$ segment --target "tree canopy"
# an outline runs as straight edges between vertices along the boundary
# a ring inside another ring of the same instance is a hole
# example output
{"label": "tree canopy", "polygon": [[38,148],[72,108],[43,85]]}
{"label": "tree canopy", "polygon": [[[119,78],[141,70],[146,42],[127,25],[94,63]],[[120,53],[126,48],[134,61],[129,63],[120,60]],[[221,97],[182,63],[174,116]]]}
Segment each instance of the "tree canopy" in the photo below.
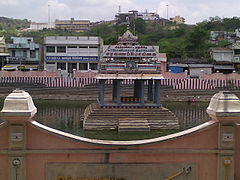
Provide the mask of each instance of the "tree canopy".
{"label": "tree canopy", "polygon": [[[133,21],[130,25],[131,31],[136,34],[139,38],[140,44],[145,45],[160,45],[160,52],[164,52],[167,53],[168,57],[176,57],[183,58],[188,57],[201,58],[203,57],[208,58],[208,52],[209,47],[215,46],[219,46],[224,47],[227,43],[227,41],[222,41],[217,44],[219,45],[210,44],[209,41],[210,31],[223,31],[234,32],[236,28],[240,27],[240,17],[226,18],[221,18],[217,16],[215,17],[211,17],[207,20],[205,20],[195,25],[187,25],[183,24],[179,25],[173,23],[169,23],[165,26],[163,26],[159,23],[155,21],[145,21],[139,18]],[[0,17],[0,36],[5,36],[7,42],[10,42],[10,36],[24,36],[33,37],[37,43],[42,43],[45,36],[57,36],[61,35],[66,36],[98,36],[103,38],[105,44],[116,44],[119,36],[123,34],[126,31],[127,27],[126,25],[118,25],[107,23],[98,24],[94,26],[88,31],[82,33],[57,29],[46,29],[39,31],[30,31],[22,32],[18,30],[29,26],[30,21],[26,20],[15,20],[10,18]]]}

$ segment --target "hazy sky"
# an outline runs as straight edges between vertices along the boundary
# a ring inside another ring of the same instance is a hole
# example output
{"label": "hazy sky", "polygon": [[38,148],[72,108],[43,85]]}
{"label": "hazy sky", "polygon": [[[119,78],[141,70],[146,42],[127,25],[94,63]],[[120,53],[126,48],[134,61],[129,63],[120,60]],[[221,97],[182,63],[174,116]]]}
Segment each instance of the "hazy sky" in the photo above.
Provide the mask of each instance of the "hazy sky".
{"label": "hazy sky", "polygon": [[121,6],[121,12],[126,12],[132,10],[158,12],[159,16],[166,18],[167,16],[167,4],[168,6],[168,17],[179,15],[186,19],[186,23],[191,24],[197,23],[214,16],[227,17],[240,16],[240,12],[238,7],[240,7],[240,0],[168,0],[95,0],[0,0],[0,16],[23,19],[27,19],[38,22],[48,22],[48,9],[50,12],[50,18],[52,22],[56,19],[70,19],[72,16],[76,19],[88,19],[92,21],[107,20],[113,19],[115,14],[118,12],[118,7]]}

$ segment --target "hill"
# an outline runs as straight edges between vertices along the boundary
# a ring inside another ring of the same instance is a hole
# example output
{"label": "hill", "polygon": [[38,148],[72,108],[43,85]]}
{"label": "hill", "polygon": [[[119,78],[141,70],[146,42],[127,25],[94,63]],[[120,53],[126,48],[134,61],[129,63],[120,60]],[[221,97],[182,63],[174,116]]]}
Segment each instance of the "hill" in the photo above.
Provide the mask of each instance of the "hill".
{"label": "hill", "polygon": [[23,20],[10,18],[4,17],[0,17],[0,30],[4,30],[17,29],[17,30],[20,29],[28,28],[30,25],[30,21],[29,21],[26,19]]}

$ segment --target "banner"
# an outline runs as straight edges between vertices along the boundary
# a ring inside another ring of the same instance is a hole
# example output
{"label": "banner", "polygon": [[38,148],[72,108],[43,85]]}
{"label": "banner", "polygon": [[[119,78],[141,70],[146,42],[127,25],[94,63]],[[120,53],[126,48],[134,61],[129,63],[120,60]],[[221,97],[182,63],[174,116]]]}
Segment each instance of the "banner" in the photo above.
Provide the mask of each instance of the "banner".
{"label": "banner", "polygon": [[46,56],[46,61],[96,61],[98,60],[98,56]]}

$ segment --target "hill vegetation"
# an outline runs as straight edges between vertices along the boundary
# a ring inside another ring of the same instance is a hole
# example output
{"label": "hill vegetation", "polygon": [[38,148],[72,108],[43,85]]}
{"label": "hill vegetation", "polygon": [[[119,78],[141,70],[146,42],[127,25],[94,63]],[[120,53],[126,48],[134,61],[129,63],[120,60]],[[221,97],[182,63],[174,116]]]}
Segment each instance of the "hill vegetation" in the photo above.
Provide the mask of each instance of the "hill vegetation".
{"label": "hill vegetation", "polygon": [[0,17],[0,30],[13,30],[17,29],[16,30],[28,28],[30,26],[30,22],[26,19],[22,20],[9,18],[5,17]]}
{"label": "hill vegetation", "polygon": [[[160,45],[160,51],[167,53],[168,57],[181,58],[193,57],[194,58],[208,58],[209,53],[208,52],[209,47],[219,46],[223,46],[228,43],[224,41],[218,43],[217,45],[209,43],[209,39],[210,31],[224,31],[233,32],[236,28],[240,27],[240,17],[227,18],[211,17],[210,18],[194,25],[177,25],[173,23],[170,23],[165,26],[161,26],[159,23],[153,22],[146,22],[141,19],[136,19],[135,22],[130,24],[131,31],[138,35],[140,44],[149,45]],[[42,44],[44,36],[56,36],[60,35],[69,36],[99,36],[103,38],[105,44],[113,44],[117,43],[118,36],[123,34],[126,30],[126,25],[99,24],[91,28],[89,31],[82,33],[73,32],[59,29],[45,29],[41,31],[33,31],[29,32],[25,31],[19,31],[20,29],[29,27],[29,20],[16,20],[8,18],[0,17],[0,36],[5,36],[7,42],[10,42],[10,36],[23,36],[34,37],[35,41]]]}
{"label": "hill vegetation", "polygon": [[[153,22],[146,22],[141,19],[137,19],[134,24],[136,25],[131,24],[131,28],[138,36],[141,44],[150,45],[160,45],[160,51],[167,53],[168,57],[181,58],[204,58],[209,59],[209,55],[208,50],[210,47],[214,47],[218,46],[223,47],[228,43],[226,41],[222,41],[217,44],[213,44],[209,42],[210,31],[223,31],[234,32],[236,28],[240,27],[240,18],[238,17],[228,18],[210,17],[209,20],[205,20],[195,25],[177,25],[173,23],[170,23],[165,26],[161,26],[160,24]],[[108,24],[102,24],[95,27],[90,30],[91,31],[84,33],[90,35],[101,36],[104,40],[105,44],[116,44],[118,36],[122,34],[126,30],[126,26],[119,26]]]}

